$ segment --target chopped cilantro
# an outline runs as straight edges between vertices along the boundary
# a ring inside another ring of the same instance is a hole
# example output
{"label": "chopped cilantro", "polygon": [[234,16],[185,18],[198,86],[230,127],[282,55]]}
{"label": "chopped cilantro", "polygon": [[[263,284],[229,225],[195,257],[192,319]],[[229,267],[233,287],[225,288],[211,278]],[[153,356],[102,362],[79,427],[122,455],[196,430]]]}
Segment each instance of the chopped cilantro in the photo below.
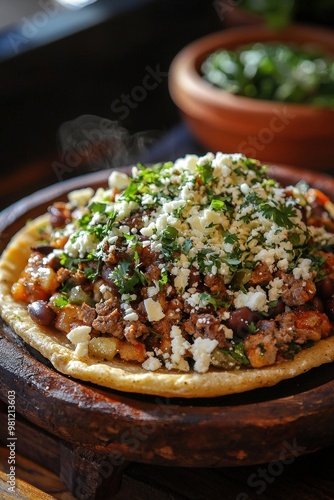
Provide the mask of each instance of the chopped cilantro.
{"label": "chopped cilantro", "polygon": [[98,202],[94,201],[89,204],[88,207],[93,213],[105,213],[108,205],[107,204],[102,202]]}
{"label": "chopped cilantro", "polygon": [[78,266],[81,261],[81,259],[71,257],[65,253],[63,253],[60,258],[60,265],[68,269],[73,270],[75,271],[78,267]]}
{"label": "chopped cilantro", "polygon": [[84,230],[86,230],[88,226],[91,221],[91,214],[89,213],[87,213],[83,215],[82,216],[78,221],[78,226]]}
{"label": "chopped cilantro", "polygon": [[214,308],[216,311],[218,307],[222,307],[224,305],[224,301],[212,294],[206,293],[208,292],[204,292],[200,294],[199,295],[200,300],[204,305],[209,304],[211,304]]}
{"label": "chopped cilantro", "polygon": [[168,260],[172,258],[177,250],[179,250],[179,246],[175,240],[177,237],[179,233],[177,229],[175,227],[171,226],[167,226],[165,230],[162,233],[161,241],[162,247],[162,252],[166,260]]}
{"label": "chopped cilantro", "polygon": [[256,326],[253,322],[249,322],[247,326],[250,333],[253,334],[257,333],[258,331],[257,327]]}
{"label": "chopped cilantro", "polygon": [[127,187],[123,193],[122,192],[121,198],[127,201],[137,201],[138,189],[136,180],[132,179],[131,180],[129,186]]}
{"label": "chopped cilantro", "polygon": [[226,243],[233,244],[238,242],[238,236],[236,234],[232,234],[228,231],[224,231],[222,235]]}
{"label": "chopped cilantro", "polygon": [[212,210],[217,211],[223,210],[225,206],[225,202],[223,200],[217,199],[212,199],[211,202],[211,206]]}
{"label": "chopped cilantro", "polygon": [[239,265],[241,262],[241,260],[240,259],[231,257],[232,258],[227,257],[225,258],[221,258],[221,261],[227,264],[232,268]]}
{"label": "chopped cilantro", "polygon": [[193,244],[192,240],[188,239],[186,239],[182,245],[181,248],[182,252],[186,255],[188,255],[189,252],[193,246]]}
{"label": "chopped cilantro", "polygon": [[278,226],[284,227],[290,229],[296,225],[289,219],[292,217],[296,217],[297,213],[295,208],[290,205],[280,205],[280,208],[273,206],[266,202],[262,202],[259,207],[259,209],[263,214],[265,218],[273,220]]}
{"label": "chopped cilantro", "polygon": [[[212,252],[212,250],[208,248],[201,248],[203,249],[198,250],[197,254],[196,259],[200,272],[204,273],[207,269],[208,263],[207,263],[209,256]],[[213,261],[211,265],[212,267],[213,263]]]}
{"label": "chopped cilantro", "polygon": [[250,363],[244,351],[244,344],[243,340],[238,342],[232,342],[232,343],[231,347],[227,351],[235,360],[241,364],[245,365],[249,365]]}
{"label": "chopped cilantro", "polygon": [[197,167],[196,168],[200,176],[201,181],[202,179],[203,184],[206,184],[210,182],[213,178],[213,167],[209,163],[202,165],[197,165]]}
{"label": "chopped cilantro", "polygon": [[96,277],[97,277],[99,273],[97,268],[92,268],[94,267],[85,266],[87,267],[84,267],[83,271],[87,279],[91,281],[94,281]]}
{"label": "chopped cilantro", "polygon": [[134,258],[135,267],[133,269],[133,261],[127,260],[122,261],[114,268],[110,274],[111,279],[113,279],[114,283],[118,287],[120,294],[123,294],[132,292],[135,286],[140,283],[145,285],[147,279],[143,272],[139,270],[140,263],[139,258],[137,253],[135,253]]}
{"label": "chopped cilantro", "polygon": [[166,267],[163,267],[161,270],[161,276],[159,280],[159,288],[162,289],[163,289],[164,285],[168,283],[168,271]]}
{"label": "chopped cilantro", "polygon": [[289,359],[293,360],[296,354],[301,351],[301,346],[292,341],[292,342],[289,343],[288,350],[284,353],[284,357],[287,359]]}
{"label": "chopped cilantro", "polygon": [[68,297],[64,294],[60,294],[58,295],[57,295],[54,302],[57,307],[62,308],[69,303],[69,301]]}

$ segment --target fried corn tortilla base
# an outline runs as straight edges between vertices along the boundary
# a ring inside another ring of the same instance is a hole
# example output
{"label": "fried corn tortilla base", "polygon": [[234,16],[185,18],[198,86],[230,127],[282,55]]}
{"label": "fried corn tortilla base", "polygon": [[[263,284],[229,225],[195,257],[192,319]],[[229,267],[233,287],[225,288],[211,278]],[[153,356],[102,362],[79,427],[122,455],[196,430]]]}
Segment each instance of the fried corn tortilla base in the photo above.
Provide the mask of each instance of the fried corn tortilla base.
{"label": "fried corn tortilla base", "polygon": [[273,366],[256,369],[243,369],[228,371],[211,369],[206,373],[168,371],[167,369],[160,369],[154,372],[147,371],[137,364],[115,359],[111,362],[101,361],[92,357],[79,358],[75,355],[73,346],[63,334],[54,329],[42,327],[33,322],[27,311],[26,305],[15,301],[10,292],[12,284],[17,280],[31,252],[30,248],[38,242],[40,228],[47,223],[47,215],[30,222],[15,235],[0,258],[0,312],[2,317],[15,333],[49,360],[57,371],[69,376],[101,386],[122,391],[169,397],[183,397],[187,398],[212,397],[244,392],[258,388],[274,385],[283,380],[295,377],[313,368],[334,361],[334,337],[319,341],[312,347],[297,354],[294,360],[288,360]]}

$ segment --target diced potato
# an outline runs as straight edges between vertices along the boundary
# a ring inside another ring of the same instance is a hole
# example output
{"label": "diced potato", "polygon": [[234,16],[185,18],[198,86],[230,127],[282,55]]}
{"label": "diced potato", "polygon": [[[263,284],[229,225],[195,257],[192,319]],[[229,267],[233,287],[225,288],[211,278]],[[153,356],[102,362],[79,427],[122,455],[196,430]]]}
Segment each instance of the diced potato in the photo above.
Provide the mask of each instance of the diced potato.
{"label": "diced potato", "polygon": [[118,346],[118,342],[116,338],[102,337],[95,337],[90,340],[88,346],[89,351],[89,355],[105,360],[110,361],[113,359],[117,352]]}
{"label": "diced potato", "polygon": [[83,324],[80,318],[81,307],[77,305],[71,304],[66,304],[60,311],[57,315],[55,323],[55,327],[59,330],[68,333],[74,328]]}
{"label": "diced potato", "polygon": [[120,342],[119,347],[119,353],[121,358],[126,361],[136,361],[140,363],[144,362],[144,361],[146,357],[145,345],[140,342],[135,343],[137,344],[131,344],[127,342]]}

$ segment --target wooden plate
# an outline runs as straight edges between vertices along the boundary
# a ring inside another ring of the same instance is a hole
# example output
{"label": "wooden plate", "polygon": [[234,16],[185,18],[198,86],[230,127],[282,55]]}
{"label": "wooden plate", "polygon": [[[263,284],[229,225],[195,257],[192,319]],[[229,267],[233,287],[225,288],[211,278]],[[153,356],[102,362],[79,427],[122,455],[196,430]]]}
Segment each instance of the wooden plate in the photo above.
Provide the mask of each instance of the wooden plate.
{"label": "wooden plate", "polygon": [[[324,365],[294,379],[282,382],[272,388],[265,388],[227,397],[191,400],[174,398],[170,399],[117,392],[74,380],[55,371],[47,360],[23,342],[4,322],[0,322],[0,398],[7,403],[9,390],[15,390],[17,412],[39,427],[67,442],[107,456],[113,455],[120,462],[126,460],[167,465],[213,467],[244,465],[275,461],[283,461],[289,457],[312,452],[320,448],[334,445],[334,364]],[[52,201],[66,198],[68,191],[88,186],[96,187],[105,184],[110,171],[100,171],[57,184],[36,193],[11,206],[0,214],[1,252],[11,237],[28,219],[44,213]],[[334,180],[329,176],[282,166],[272,166],[268,172],[284,184],[294,184],[302,179],[330,195],[334,192]]]}

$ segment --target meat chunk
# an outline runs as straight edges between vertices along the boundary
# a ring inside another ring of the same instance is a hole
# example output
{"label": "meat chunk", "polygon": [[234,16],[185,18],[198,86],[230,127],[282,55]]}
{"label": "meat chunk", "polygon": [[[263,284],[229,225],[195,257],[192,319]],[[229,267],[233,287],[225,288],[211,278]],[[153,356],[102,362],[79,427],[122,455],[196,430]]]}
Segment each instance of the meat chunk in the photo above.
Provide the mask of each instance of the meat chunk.
{"label": "meat chunk", "polygon": [[96,330],[102,333],[107,333],[115,337],[120,339],[124,337],[124,323],[119,309],[115,307],[112,299],[105,302],[97,304],[96,307],[97,316],[92,323],[92,327]]}
{"label": "meat chunk", "polygon": [[275,339],[273,333],[270,332],[266,333],[260,332],[249,336],[245,338],[244,345],[245,353],[250,362],[251,366],[254,368],[260,368],[269,365],[273,365],[276,361],[278,349],[275,344]]}
{"label": "meat chunk", "polygon": [[227,345],[225,336],[224,331],[218,318],[211,314],[203,314],[191,314],[189,320],[184,323],[184,328],[187,333],[193,336],[194,340],[199,337],[203,338],[214,339],[218,341],[219,348]]}
{"label": "meat chunk", "polygon": [[321,251],[320,250],[319,255],[325,259],[325,261],[322,266],[323,271],[324,270],[326,277],[334,279],[334,254]]}
{"label": "meat chunk", "polygon": [[33,252],[30,257],[26,266],[22,272],[20,277],[17,282],[13,284],[11,291],[15,300],[28,302],[34,302],[38,300],[47,300],[58,288],[57,274],[47,263],[42,254],[38,252]]}
{"label": "meat chunk", "polygon": [[271,281],[273,277],[271,272],[267,264],[263,262],[257,264],[254,270],[252,271],[250,279],[247,283],[252,286],[256,286],[258,285],[263,286],[267,285]]}
{"label": "meat chunk", "polygon": [[318,341],[329,336],[332,330],[332,327],[326,315],[318,311],[306,310],[301,310],[293,312],[287,312],[280,315],[275,319],[258,321],[257,326],[258,330],[256,334],[248,335],[245,339],[244,344],[245,352],[252,366],[256,368],[268,365],[275,363],[278,354],[286,352],[291,342],[302,345],[309,341]]}
{"label": "meat chunk", "polygon": [[57,272],[57,279],[59,283],[62,283],[69,279],[71,275],[71,270],[63,267],[60,267],[58,271]]}
{"label": "meat chunk", "polygon": [[292,313],[285,313],[288,314],[294,314],[295,330],[295,334],[294,339],[296,343],[303,344],[310,340],[315,342],[320,340],[329,336],[332,330],[332,327],[327,316],[319,311],[303,311]]}
{"label": "meat chunk", "polygon": [[278,345],[282,345],[287,344],[293,340],[295,333],[295,318],[294,313],[284,313],[276,317],[278,326],[275,336]]}
{"label": "meat chunk", "polygon": [[134,345],[138,344],[138,338],[142,337],[143,341],[145,337],[149,334],[149,330],[147,326],[143,323],[139,321],[135,321],[134,323],[133,321],[126,324],[124,330],[124,335],[127,341]]}
{"label": "meat chunk", "polygon": [[81,306],[81,315],[80,315],[82,320],[85,325],[92,326],[92,324],[96,316],[96,312],[95,308],[90,306],[84,302]]}
{"label": "meat chunk", "polygon": [[183,304],[183,303],[182,299],[178,298],[174,298],[167,302],[165,312],[165,317],[174,324],[180,322],[182,318]]}
{"label": "meat chunk", "polygon": [[152,263],[154,264],[149,265],[146,270],[146,277],[152,281],[159,281],[159,280],[161,277],[161,271],[160,267],[156,264]]}
{"label": "meat chunk", "polygon": [[210,289],[210,293],[217,296],[221,299],[226,295],[226,288],[224,282],[224,276],[220,275],[215,275],[209,274],[205,276],[204,281],[205,285]]}
{"label": "meat chunk", "polygon": [[303,305],[311,300],[315,296],[316,292],[316,286],[312,279],[306,279],[308,280],[300,279],[296,279],[292,274],[282,273],[281,277],[284,283],[282,291],[281,298],[284,303],[289,306],[299,306]]}

